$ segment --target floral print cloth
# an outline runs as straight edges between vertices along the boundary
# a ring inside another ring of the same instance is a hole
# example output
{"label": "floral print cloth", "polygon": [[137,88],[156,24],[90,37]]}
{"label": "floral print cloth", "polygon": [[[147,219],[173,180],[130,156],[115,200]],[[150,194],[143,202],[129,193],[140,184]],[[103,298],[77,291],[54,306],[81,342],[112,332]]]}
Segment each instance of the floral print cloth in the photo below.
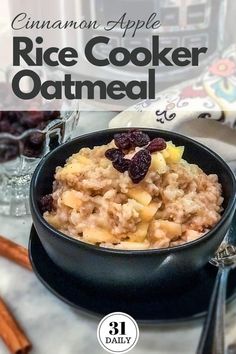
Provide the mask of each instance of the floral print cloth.
{"label": "floral print cloth", "polygon": [[211,119],[225,124],[231,128],[236,128],[236,47],[234,44],[224,52],[221,58],[216,59],[199,78],[177,86],[172,87],[158,94],[154,100],[144,100],[121,113],[110,122],[110,127],[131,126],[141,126],[152,127],[170,130],[175,130],[176,126],[181,122],[196,119]]}

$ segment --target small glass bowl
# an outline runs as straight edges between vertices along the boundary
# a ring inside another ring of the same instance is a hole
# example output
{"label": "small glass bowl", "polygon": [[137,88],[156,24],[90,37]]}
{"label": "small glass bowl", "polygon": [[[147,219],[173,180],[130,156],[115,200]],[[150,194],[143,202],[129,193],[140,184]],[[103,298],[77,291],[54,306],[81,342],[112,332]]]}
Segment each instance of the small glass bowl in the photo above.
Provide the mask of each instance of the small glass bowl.
{"label": "small glass bowl", "polygon": [[79,116],[79,110],[72,111],[61,111],[59,116],[53,120],[42,130],[36,129],[25,130],[21,135],[17,136],[7,133],[0,133],[0,214],[15,216],[25,215],[29,213],[29,186],[32,174],[35,168],[42,157],[60,144],[68,141],[71,137],[78,124]]}

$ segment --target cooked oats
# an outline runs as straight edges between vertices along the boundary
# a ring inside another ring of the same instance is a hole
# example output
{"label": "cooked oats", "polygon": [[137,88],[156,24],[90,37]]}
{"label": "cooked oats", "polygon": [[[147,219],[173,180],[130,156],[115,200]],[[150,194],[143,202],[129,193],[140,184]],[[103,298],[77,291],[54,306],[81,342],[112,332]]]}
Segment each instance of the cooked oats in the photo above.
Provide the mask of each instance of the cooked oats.
{"label": "cooked oats", "polygon": [[[144,179],[139,184],[134,184],[129,176],[128,171],[121,173],[114,168],[111,162],[104,156],[107,149],[116,147],[113,141],[106,145],[94,147],[93,149],[84,148],[69,158],[64,167],[57,167],[53,187],[53,210],[44,214],[44,218],[52,225],[66,235],[85,242],[111,248],[128,250],[133,249],[139,250],[144,249],[172,247],[197,239],[212,228],[221,219],[222,203],[222,189],[216,174],[207,175],[196,165],[189,163],[182,158],[184,149],[168,142],[166,149],[160,152],[153,153],[151,165]],[[141,148],[134,148],[127,152],[125,158],[131,158]]]}

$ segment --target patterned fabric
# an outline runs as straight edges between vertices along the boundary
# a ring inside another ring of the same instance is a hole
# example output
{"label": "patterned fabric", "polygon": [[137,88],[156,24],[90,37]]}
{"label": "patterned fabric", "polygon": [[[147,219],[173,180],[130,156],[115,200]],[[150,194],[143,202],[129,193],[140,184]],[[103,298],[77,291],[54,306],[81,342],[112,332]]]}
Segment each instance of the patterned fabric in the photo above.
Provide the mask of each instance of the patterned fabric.
{"label": "patterned fabric", "polygon": [[221,58],[216,59],[207,69],[201,77],[181,85],[175,86],[165,91],[158,94],[154,100],[145,100],[137,104],[121,113],[110,122],[110,127],[133,126],[143,126],[174,130],[175,126],[180,122],[196,119],[210,119],[221,122],[232,128],[236,129],[236,47],[234,44],[224,52]]}

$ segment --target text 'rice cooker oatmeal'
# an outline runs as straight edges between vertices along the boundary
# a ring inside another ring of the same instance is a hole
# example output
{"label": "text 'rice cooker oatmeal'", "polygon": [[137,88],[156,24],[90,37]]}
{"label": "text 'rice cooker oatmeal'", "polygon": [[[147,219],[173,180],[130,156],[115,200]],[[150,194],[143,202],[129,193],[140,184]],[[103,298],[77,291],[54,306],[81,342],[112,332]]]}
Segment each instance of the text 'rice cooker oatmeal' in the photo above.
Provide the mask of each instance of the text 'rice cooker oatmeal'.
{"label": "text 'rice cooker oatmeal'", "polygon": [[184,151],[184,146],[176,146],[171,142],[165,142],[162,138],[157,138],[150,141],[148,135],[138,130],[131,130],[130,132],[117,134],[109,144],[91,148],[83,148],[67,160],[65,165],[56,169],[52,195],[48,195],[42,198],[41,205],[44,217],[47,222],[63,233],[79,240],[104,247],[129,250],[136,250],[171,247],[195,240],[212,228],[219,221],[223,202],[221,185],[216,174],[207,175],[196,165],[189,163],[182,158]]}

